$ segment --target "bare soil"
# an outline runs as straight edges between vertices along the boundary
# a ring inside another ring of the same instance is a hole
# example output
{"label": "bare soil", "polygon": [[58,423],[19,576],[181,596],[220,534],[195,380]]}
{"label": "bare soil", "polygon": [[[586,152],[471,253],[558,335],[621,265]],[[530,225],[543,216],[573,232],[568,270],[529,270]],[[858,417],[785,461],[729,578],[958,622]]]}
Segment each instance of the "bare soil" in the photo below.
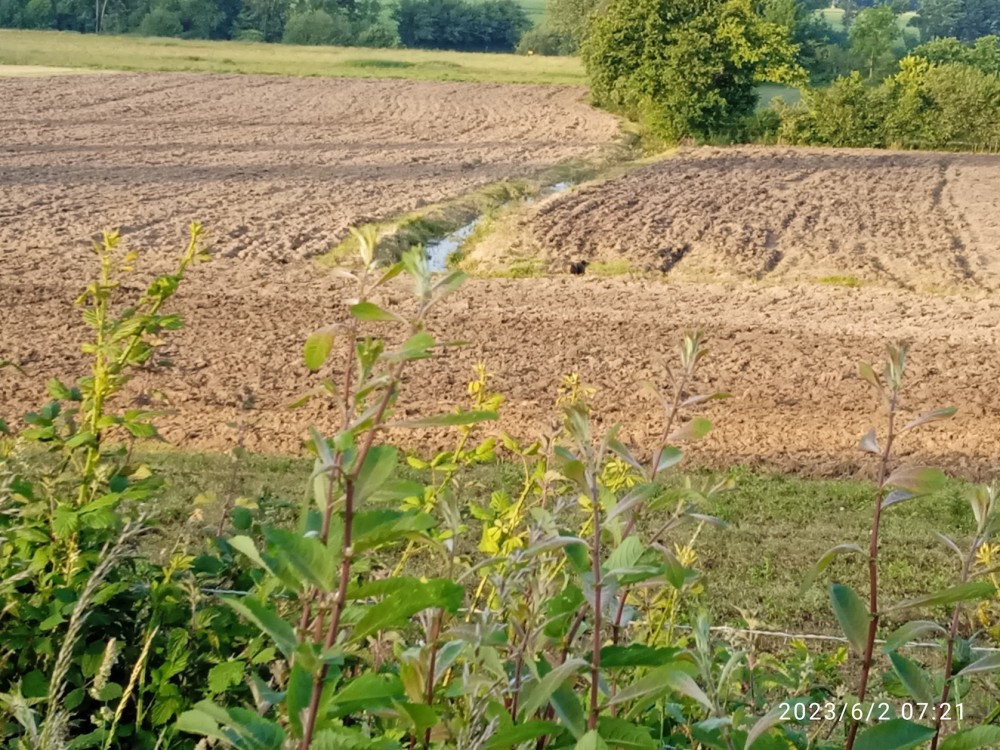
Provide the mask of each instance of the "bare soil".
{"label": "bare soil", "polygon": [[[0,80],[0,99],[18,102],[0,115],[0,358],[20,363],[31,377],[0,368],[0,415],[10,420],[43,401],[46,376],[76,377],[84,365],[78,346],[86,333],[71,302],[94,266],[82,238],[105,226],[122,226],[129,245],[147,250],[147,263],[163,269],[182,244],[184,223],[197,218],[215,231],[216,261],[193,271],[175,300],[189,327],[169,337],[164,353],[176,362],[170,371],[139,374],[124,400],[173,408],[161,421],[165,437],[183,449],[228,449],[241,439],[251,451],[297,452],[310,421],[329,429],[336,415],[323,405],[290,412],[285,406],[316,382],[301,362],[302,343],[312,330],[345,316],[346,284],[310,262],[356,222],[378,218],[572,156],[591,156],[616,138],[617,123],[580,103],[580,90],[542,87],[125,75],[112,78]],[[1000,301],[989,296],[989,242],[996,249],[996,163],[980,157],[913,156],[919,174],[939,176],[930,188],[970,252],[971,277],[949,260],[933,266],[959,293],[933,295],[879,284],[850,289],[778,277],[772,285],[746,280],[746,270],[728,282],[558,276],[527,279],[475,279],[436,310],[431,327],[444,339],[470,339],[471,344],[413,368],[402,400],[410,413],[437,413],[462,400],[473,363],[484,360],[508,399],[500,427],[528,438],[543,433],[557,413],[553,404],[561,375],[576,370],[597,390],[593,405],[604,423],[625,422],[624,439],[649,450],[662,426],[657,404],[639,394],[639,379],[664,380],[662,360],[671,357],[684,328],[705,327],[713,345],[700,386],[733,395],[707,410],[718,428],[696,451],[697,460],[712,464],[744,463],[812,475],[863,475],[872,467],[855,448],[859,436],[878,419],[875,398],[855,376],[857,360],[879,358],[886,340],[910,339],[912,387],[904,404],[909,413],[951,403],[961,407],[959,418],[907,436],[900,446],[917,460],[936,460],[966,477],[991,474],[1000,458],[1000,380],[996,359]],[[925,185],[915,176],[900,184],[883,175],[885,161],[910,155],[845,154],[861,188],[884,208],[858,218],[859,200],[842,204],[842,243],[872,216],[896,228],[879,232],[878,248],[919,224]],[[633,205],[610,208],[593,187],[538,205],[544,221],[565,202],[579,207],[560,224],[565,237],[614,236],[616,221],[629,226],[637,258],[654,232],[632,216],[645,210],[648,224],[669,213],[643,206],[657,195],[637,182]],[[810,205],[853,193],[834,182],[806,180],[792,193]],[[751,210],[733,199],[686,215],[706,228],[735,221],[724,211]],[[732,152],[747,179],[767,184],[767,151]],[[447,435],[420,432],[405,438],[409,447],[424,453],[448,443]],[[778,174],[795,172],[788,151],[775,151]],[[400,285],[385,292],[384,305],[404,304],[406,290]],[[931,217],[946,259],[956,255],[937,219]],[[896,274],[916,287],[900,244]],[[862,186],[866,158],[879,191]],[[725,169],[713,168],[714,177],[735,191]],[[578,202],[590,190],[589,210]]]}
{"label": "bare soil", "polygon": [[540,257],[551,270],[564,271],[573,260],[610,263],[642,272],[669,274],[671,279],[795,281],[839,280],[925,290],[996,289],[1000,276],[1000,157],[989,155],[757,148],[695,149],[545,202],[474,252],[471,258],[485,269],[496,268],[517,257]]}

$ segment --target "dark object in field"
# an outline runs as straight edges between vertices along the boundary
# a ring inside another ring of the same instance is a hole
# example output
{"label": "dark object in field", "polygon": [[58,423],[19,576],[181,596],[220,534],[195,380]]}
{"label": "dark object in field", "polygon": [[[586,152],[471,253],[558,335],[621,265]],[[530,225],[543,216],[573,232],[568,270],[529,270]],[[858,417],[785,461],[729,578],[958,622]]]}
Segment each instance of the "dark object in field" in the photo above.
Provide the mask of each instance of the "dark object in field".
{"label": "dark object in field", "polygon": [[583,275],[587,266],[589,265],[589,261],[583,260],[579,261],[571,262],[569,269],[571,274],[576,275]]}
{"label": "dark object in field", "polygon": [[660,271],[664,273],[669,272],[691,249],[690,243],[686,243],[680,247],[665,247],[659,250],[657,254],[662,260],[660,267]]}

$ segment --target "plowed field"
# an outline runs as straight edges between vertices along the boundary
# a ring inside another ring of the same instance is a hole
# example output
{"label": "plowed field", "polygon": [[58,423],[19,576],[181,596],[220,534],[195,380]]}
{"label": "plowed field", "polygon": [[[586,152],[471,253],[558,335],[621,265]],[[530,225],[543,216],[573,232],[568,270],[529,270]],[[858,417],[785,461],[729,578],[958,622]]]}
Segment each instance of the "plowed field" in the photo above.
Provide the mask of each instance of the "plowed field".
{"label": "plowed field", "polygon": [[[1000,157],[993,156],[833,150],[744,148],[740,149],[698,149],[633,171],[622,177],[585,187],[541,205],[519,225],[515,245],[522,254],[542,256],[552,270],[563,270],[573,260],[618,263],[642,272],[669,273],[671,278],[724,280],[813,281],[840,276],[902,288],[940,290],[996,289],[1000,279]],[[504,260],[508,249],[498,243],[482,248],[477,255],[488,267]]]}
{"label": "plowed field", "polygon": [[[718,428],[698,449],[704,462],[743,462],[809,474],[862,473],[869,468],[853,447],[875,417],[872,395],[854,375],[857,360],[878,357],[887,339],[906,338],[913,342],[907,412],[952,403],[961,408],[959,418],[907,437],[901,449],[969,475],[991,474],[1000,458],[1000,301],[990,296],[997,245],[998,162],[984,157],[843,153],[838,179],[820,179],[808,160],[827,159],[824,153],[755,150],[701,153],[546,201],[524,218],[525,238],[543,238],[555,278],[477,279],[437,309],[431,326],[443,337],[471,340],[472,345],[412,370],[404,400],[411,410],[436,413],[462,398],[472,363],[483,359],[508,397],[502,427],[529,437],[547,428],[560,375],[575,370],[598,389],[594,406],[607,422],[623,420],[626,440],[648,447],[661,427],[656,405],[639,395],[638,379],[662,379],[661,360],[671,355],[682,328],[703,326],[713,344],[700,385],[733,394],[708,410]],[[94,263],[83,239],[105,227],[122,226],[128,245],[146,249],[150,266],[161,269],[180,247],[185,223],[198,218],[214,232],[215,263],[195,269],[175,300],[189,327],[169,338],[170,372],[138,375],[125,397],[168,404],[175,412],[161,420],[167,439],[185,449],[227,449],[241,436],[250,450],[296,451],[310,420],[325,426],[334,416],[322,408],[289,413],[284,406],[316,381],[301,364],[301,343],[312,330],[344,316],[344,285],[308,260],[342,237],[347,227],[576,156],[592,155],[615,139],[617,122],[582,105],[580,90],[559,88],[177,76],[125,76],[0,80],[0,101],[16,103],[0,113],[0,358],[19,362],[32,378],[0,368],[0,414],[11,420],[44,398],[44,377],[80,374],[82,326],[71,302]],[[699,235],[733,238],[690,275],[702,279],[569,277],[559,265],[572,257],[627,257],[639,268],[655,267],[663,245],[693,245],[676,270],[700,256]],[[875,282],[851,289],[813,282],[827,274],[847,274]],[[440,434],[411,435],[409,446],[425,451],[444,441]],[[932,282],[953,292],[933,295],[916,291]],[[402,287],[387,291],[386,305],[405,298]],[[690,174],[677,189],[668,169]]]}

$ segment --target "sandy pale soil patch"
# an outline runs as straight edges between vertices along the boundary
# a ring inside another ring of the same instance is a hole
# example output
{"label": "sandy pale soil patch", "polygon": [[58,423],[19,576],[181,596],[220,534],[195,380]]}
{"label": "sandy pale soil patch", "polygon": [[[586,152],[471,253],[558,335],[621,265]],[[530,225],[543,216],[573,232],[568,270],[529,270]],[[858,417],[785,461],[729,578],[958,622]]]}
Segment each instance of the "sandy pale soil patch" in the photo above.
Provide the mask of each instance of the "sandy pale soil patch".
{"label": "sandy pale soil patch", "polygon": [[[216,261],[193,272],[175,300],[189,327],[169,339],[165,352],[176,364],[166,373],[140,373],[125,396],[130,403],[168,404],[175,412],[161,420],[166,438],[186,449],[227,449],[241,433],[251,450],[295,451],[310,420],[330,429],[335,414],[319,406],[289,413],[284,406],[316,381],[301,363],[301,344],[310,331],[344,316],[344,284],[307,260],[342,235],[349,224],[411,208],[420,198],[433,199],[575,155],[590,155],[614,140],[617,124],[580,103],[577,89],[173,76],[123,76],[107,79],[2,80],[0,93],[19,102],[0,116],[0,242],[0,358],[19,362],[33,377],[0,369],[0,414],[11,420],[43,400],[45,376],[74,377],[83,366],[78,344],[86,332],[71,304],[94,260],[81,239],[103,226],[122,225],[130,245],[148,249],[148,263],[162,269],[183,241],[182,224],[198,217],[215,230]],[[959,296],[930,295],[882,287],[840,288],[813,284],[699,283],[642,279],[602,279],[589,276],[523,280],[477,279],[436,310],[431,326],[442,338],[471,340],[470,346],[417,366],[409,375],[404,403],[411,412],[438,413],[461,399],[473,362],[485,361],[508,398],[502,428],[529,437],[547,429],[560,376],[577,369],[598,391],[593,405],[606,423],[625,422],[625,439],[648,449],[661,426],[657,405],[639,395],[638,379],[663,379],[662,358],[671,356],[682,329],[702,325],[712,341],[701,386],[733,394],[709,411],[718,429],[698,450],[699,458],[712,463],[743,462],[811,474],[864,473],[870,467],[853,446],[873,421],[873,397],[854,375],[857,360],[878,357],[887,339],[912,340],[912,387],[904,407],[912,412],[952,402],[962,409],[956,421],[932,426],[901,445],[916,458],[934,458],[965,475],[991,474],[1000,458],[1000,381],[996,358],[1000,303],[970,282]],[[942,184],[939,198],[989,217],[994,194],[988,167],[962,166],[963,189]],[[969,219],[968,244],[990,242],[997,225]],[[440,434],[414,434],[408,446],[423,453],[447,442]],[[381,301],[390,306],[406,299],[405,289],[392,288]],[[974,278],[989,278],[987,263],[973,267]],[[718,209],[699,222],[728,221]],[[562,234],[581,232],[567,216]],[[630,220],[621,207],[604,218]]]}
{"label": "sandy pale soil patch", "polygon": [[692,150],[631,172],[620,178],[586,186],[543,203],[494,240],[486,242],[471,256],[483,269],[501,266],[514,256],[539,257],[553,270],[564,270],[571,260],[616,263],[639,271],[671,274],[670,278],[811,281],[844,275],[856,280],[912,289],[996,289],[1000,279],[1000,156],[982,155],[769,148],[709,149]]}
{"label": "sandy pale soil patch", "polygon": [[85,74],[108,73],[112,71],[103,71],[72,68],[26,65],[0,65],[0,78],[42,77]]}

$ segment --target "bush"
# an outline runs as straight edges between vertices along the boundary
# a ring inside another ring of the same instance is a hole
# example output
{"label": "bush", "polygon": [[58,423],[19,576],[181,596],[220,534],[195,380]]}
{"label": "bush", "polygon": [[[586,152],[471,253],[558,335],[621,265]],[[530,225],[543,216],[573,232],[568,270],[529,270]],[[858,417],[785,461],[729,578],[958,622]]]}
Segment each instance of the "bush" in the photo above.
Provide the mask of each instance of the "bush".
{"label": "bush", "polygon": [[234,41],[253,42],[265,42],[265,38],[264,33],[256,29],[244,29],[237,32],[234,36]]}
{"label": "bush", "polygon": [[282,40],[285,44],[312,45],[328,45],[345,44],[350,35],[349,25],[345,17],[340,14],[335,16],[323,10],[313,10],[292,15],[286,23]]}
{"label": "bush", "polygon": [[595,16],[582,49],[595,102],[649,124],[663,140],[676,141],[686,138],[724,139],[736,132],[742,119],[752,114],[757,103],[756,84],[762,82],[799,82],[805,74],[795,63],[795,47],[790,43],[787,27],[763,20],[749,0],[611,0],[606,12]]}
{"label": "bush", "polygon": [[162,37],[180,37],[184,30],[178,13],[170,11],[162,7],[158,7],[151,10],[142,20],[139,30],[143,36]]}
{"label": "bush", "polygon": [[393,12],[401,42],[405,47],[490,52],[509,52],[514,50],[522,34],[530,28],[530,22],[523,8],[512,0],[485,0],[473,3],[466,0],[401,0]]}
{"label": "bush", "polygon": [[570,36],[543,26],[539,28],[532,29],[523,34],[518,44],[516,51],[520,54],[534,54],[546,56],[562,56],[575,54],[578,48],[577,44]]}
{"label": "bush", "polygon": [[394,24],[383,20],[363,25],[350,42],[352,46],[376,48],[394,48],[400,46],[400,39]]}
{"label": "bush", "polygon": [[[1000,150],[1000,121],[996,114],[1000,109],[1000,75],[986,73],[978,67],[959,63],[932,64],[923,56],[914,55],[901,60],[898,72],[876,87],[867,86],[858,72],[838,79],[828,88],[806,92],[803,106],[779,109],[781,139],[789,143],[857,147],[883,147],[892,146],[923,149]],[[925,45],[922,55],[937,55],[952,45]]]}

